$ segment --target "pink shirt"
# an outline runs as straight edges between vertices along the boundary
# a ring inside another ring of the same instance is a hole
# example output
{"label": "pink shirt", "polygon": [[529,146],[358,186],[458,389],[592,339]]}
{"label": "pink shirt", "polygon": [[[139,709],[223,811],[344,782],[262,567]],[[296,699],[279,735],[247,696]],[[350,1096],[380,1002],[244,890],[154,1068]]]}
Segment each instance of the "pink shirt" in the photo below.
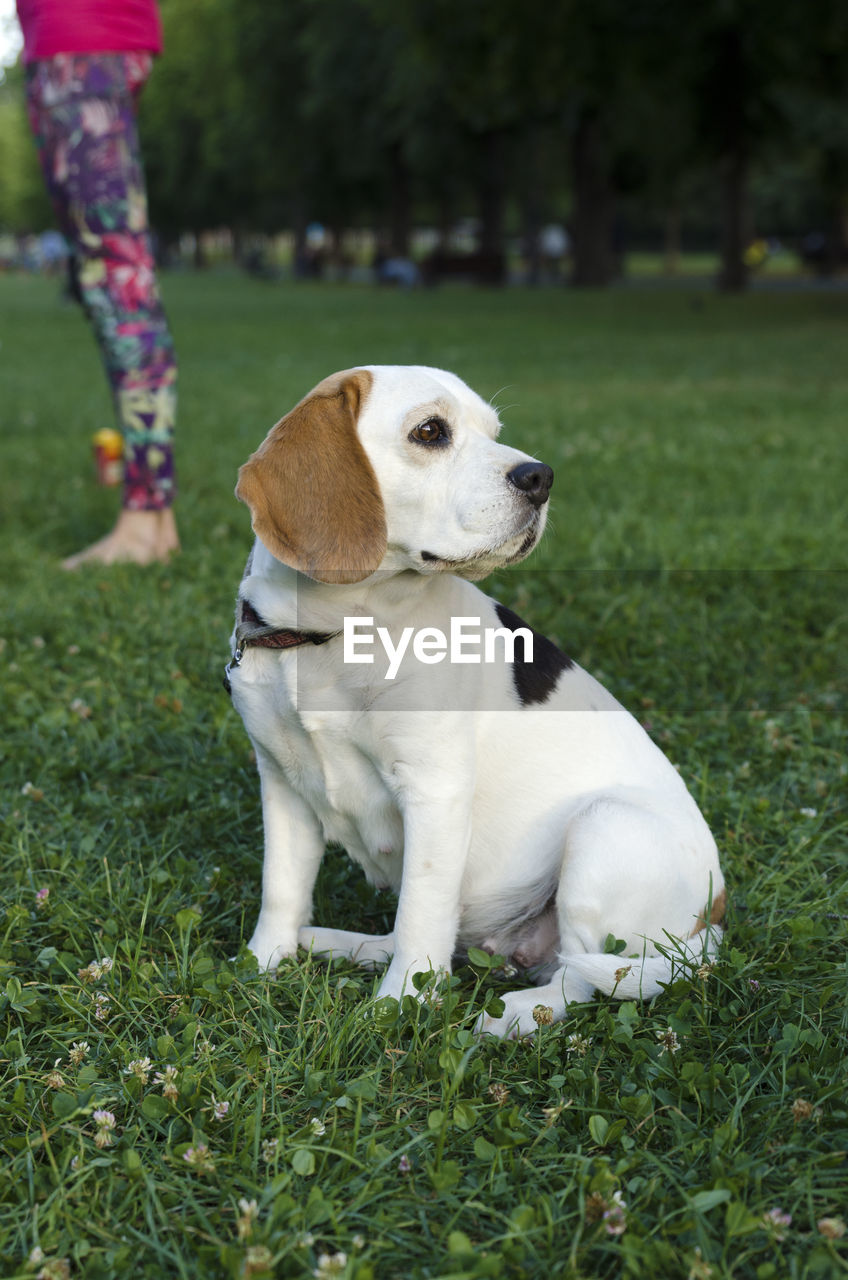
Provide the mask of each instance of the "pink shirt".
{"label": "pink shirt", "polygon": [[18,16],[24,37],[24,62],[50,58],[60,53],[162,52],[161,20],[155,0],[17,0]]}

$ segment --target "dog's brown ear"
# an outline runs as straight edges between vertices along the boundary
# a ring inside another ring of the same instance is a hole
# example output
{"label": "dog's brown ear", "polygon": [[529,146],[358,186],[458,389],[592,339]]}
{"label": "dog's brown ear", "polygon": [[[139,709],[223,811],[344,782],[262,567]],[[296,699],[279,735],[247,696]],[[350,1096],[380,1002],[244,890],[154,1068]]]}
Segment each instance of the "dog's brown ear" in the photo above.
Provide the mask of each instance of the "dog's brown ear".
{"label": "dog's brown ear", "polygon": [[359,582],[377,570],[385,554],[387,538],[385,514],[377,478],[358,436],[357,421],[372,384],[372,375],[367,369],[337,374],[323,381],[272,429],[261,446],[240,469],[235,495],[249,507],[254,531],[276,558],[319,581],[331,583]]}

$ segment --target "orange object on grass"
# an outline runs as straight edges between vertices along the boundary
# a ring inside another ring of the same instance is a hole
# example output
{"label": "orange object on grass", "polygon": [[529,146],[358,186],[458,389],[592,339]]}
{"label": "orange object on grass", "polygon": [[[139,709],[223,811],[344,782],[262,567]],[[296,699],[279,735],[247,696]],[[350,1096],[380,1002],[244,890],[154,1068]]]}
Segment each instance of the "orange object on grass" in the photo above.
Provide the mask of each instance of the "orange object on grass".
{"label": "orange object on grass", "polygon": [[93,437],[93,444],[96,470],[98,483],[105,486],[117,486],[123,481],[123,455],[124,445],[122,435],[113,428],[102,428]]}

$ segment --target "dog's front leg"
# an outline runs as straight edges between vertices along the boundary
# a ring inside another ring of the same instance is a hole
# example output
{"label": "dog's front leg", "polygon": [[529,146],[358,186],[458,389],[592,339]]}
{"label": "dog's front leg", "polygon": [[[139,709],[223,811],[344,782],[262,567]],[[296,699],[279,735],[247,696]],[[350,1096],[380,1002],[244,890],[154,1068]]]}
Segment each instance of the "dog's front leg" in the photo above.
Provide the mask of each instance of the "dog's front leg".
{"label": "dog's front leg", "polygon": [[416,972],[438,971],[449,972],[456,941],[460,911],[460,891],[467,858],[471,831],[471,805],[468,790],[448,797],[418,799],[406,806],[404,818],[404,853],[402,877],[394,930],[394,954],[377,995],[398,997],[413,991],[412,978]]}
{"label": "dog's front leg", "polygon": [[265,843],[260,914],[248,946],[264,969],[271,968],[283,958],[296,954],[299,928],[308,924],[311,913],[313,888],[324,849],[323,835],[313,811],[293,789],[273,759],[257,747],[256,752],[260,776]]}

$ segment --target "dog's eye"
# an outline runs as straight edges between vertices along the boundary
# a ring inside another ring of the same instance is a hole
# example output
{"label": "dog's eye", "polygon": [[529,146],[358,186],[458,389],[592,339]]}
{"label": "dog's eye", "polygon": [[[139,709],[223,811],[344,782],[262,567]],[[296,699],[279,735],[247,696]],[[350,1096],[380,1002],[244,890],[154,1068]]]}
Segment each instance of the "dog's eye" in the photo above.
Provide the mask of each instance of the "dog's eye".
{"label": "dog's eye", "polygon": [[447,442],[449,435],[447,425],[442,419],[433,417],[414,427],[410,433],[410,439],[425,444],[434,444]]}

